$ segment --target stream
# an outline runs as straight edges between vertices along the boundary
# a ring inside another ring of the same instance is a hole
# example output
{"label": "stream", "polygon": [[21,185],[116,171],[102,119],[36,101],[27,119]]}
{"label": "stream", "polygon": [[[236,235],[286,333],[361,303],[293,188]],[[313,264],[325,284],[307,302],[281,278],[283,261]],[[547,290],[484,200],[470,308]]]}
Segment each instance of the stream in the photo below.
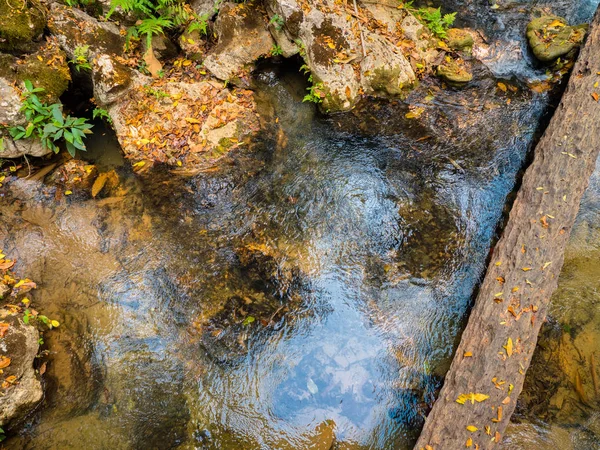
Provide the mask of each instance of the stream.
{"label": "stream", "polygon": [[[459,11],[465,26],[483,27],[493,43],[475,71],[477,81],[462,90],[424,83],[403,102],[372,102],[348,114],[322,117],[313,105],[301,103],[306,81],[289,66],[265,63],[254,76],[262,120],[270,125],[254,144],[237,150],[214,170],[190,177],[177,177],[160,168],[135,174],[122,158],[116,138],[99,123],[83,158],[112,180],[96,198],[81,190],[65,197],[59,183],[21,178],[1,188],[0,249],[18,262],[15,271],[39,284],[31,296],[38,310],[62,324],[45,335],[48,350],[44,401],[19,432],[3,443],[9,449],[411,449],[441,386],[500,225],[532,146],[556,96],[548,92],[537,93],[526,87],[546,75],[527,52],[523,31],[532,11],[547,8],[574,21],[589,21],[595,5],[584,2],[505,2],[497,9],[449,1],[444,6]],[[583,202],[557,292],[518,409],[503,445],[505,449],[600,449],[600,416],[594,402],[588,361],[594,351],[600,361],[600,228],[600,166]],[[576,370],[590,397],[584,403],[572,387]],[[409,104],[425,109],[419,120],[405,118]],[[499,79],[516,88],[505,93],[497,88]]]}

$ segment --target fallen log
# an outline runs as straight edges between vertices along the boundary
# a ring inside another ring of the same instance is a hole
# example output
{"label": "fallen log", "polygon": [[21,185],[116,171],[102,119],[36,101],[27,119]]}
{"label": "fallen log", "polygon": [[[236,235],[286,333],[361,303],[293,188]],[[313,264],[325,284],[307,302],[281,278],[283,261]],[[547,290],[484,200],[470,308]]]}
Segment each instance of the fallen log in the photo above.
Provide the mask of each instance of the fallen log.
{"label": "fallen log", "polygon": [[534,152],[534,160],[526,172],[502,236],[494,250],[488,269],[441,392],[428,417],[415,448],[419,450],[490,449],[498,444],[511,417],[536,345],[538,333],[545,318],[551,295],[555,290],[564,259],[564,251],[579,208],[579,204],[595,166],[600,146],[600,86],[600,8],[595,15],[586,41],[575,65],[562,100]]}

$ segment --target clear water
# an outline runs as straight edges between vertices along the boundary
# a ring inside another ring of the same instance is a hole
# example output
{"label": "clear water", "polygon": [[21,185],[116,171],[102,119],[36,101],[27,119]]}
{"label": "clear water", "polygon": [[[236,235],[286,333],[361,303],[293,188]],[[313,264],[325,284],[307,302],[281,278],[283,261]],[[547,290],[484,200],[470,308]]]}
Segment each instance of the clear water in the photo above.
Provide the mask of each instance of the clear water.
{"label": "clear water", "polygon": [[[521,89],[509,99],[497,89],[492,66],[475,68],[479,81],[463,91],[423,85],[403,103],[372,103],[350,114],[323,118],[301,100],[303,87],[295,75],[267,66],[256,76],[263,118],[270,126],[252,148],[242,149],[223,162],[219,169],[185,180],[159,170],[135,177],[121,162],[114,138],[97,135],[87,156],[102,172],[114,170],[120,182],[93,200],[83,191],[64,198],[54,184],[20,179],[2,187],[0,245],[5,253],[18,258],[17,272],[39,282],[33,300],[39,310],[63,323],[46,337],[49,354],[44,404],[6,444],[7,448],[42,449],[142,449],[165,448],[248,449],[411,448],[445,374],[504,207],[548,103],[548,97]],[[525,56],[512,82],[519,85],[531,76],[544,76]],[[404,119],[408,103],[426,108],[420,120]],[[529,13],[510,10],[523,21]]]}

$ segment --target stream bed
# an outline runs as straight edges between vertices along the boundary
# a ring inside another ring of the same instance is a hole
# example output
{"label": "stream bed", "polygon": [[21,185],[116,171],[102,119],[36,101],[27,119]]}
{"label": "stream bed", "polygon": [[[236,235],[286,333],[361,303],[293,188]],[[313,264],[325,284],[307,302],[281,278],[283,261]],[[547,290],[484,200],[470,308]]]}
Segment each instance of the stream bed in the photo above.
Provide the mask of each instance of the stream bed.
{"label": "stream bed", "polygon": [[[44,402],[20,432],[5,441],[7,449],[411,449],[441,386],[508,201],[554,96],[529,90],[526,84],[544,77],[544,69],[534,66],[529,55],[520,59],[511,52],[525,42],[501,39],[516,31],[505,28],[490,33],[506,46],[492,49],[468,89],[445,89],[424,83],[403,102],[372,102],[348,114],[320,117],[313,105],[302,103],[304,79],[284,66],[266,64],[254,75],[263,121],[270,124],[258,141],[222,160],[217,169],[187,178],[175,176],[159,168],[136,174],[123,162],[116,139],[99,127],[83,157],[112,180],[96,199],[83,189],[66,196],[59,182],[16,179],[1,189],[0,249],[17,260],[16,272],[38,282],[32,300],[41,312],[60,321],[62,326],[46,334],[47,361]],[[598,347],[598,238],[598,174],[582,208],[552,312],[539,345],[550,349],[534,362],[521,406],[504,448],[598,448],[598,414],[584,404],[578,419],[566,425],[558,407],[543,402],[536,389],[546,370],[543,358],[566,334],[575,348],[582,333],[584,360]],[[497,13],[515,28],[526,23],[530,9],[549,5],[513,4]],[[567,361],[555,371],[555,390],[564,389],[562,405],[575,401],[564,368],[575,363]],[[570,18],[589,19],[593,5],[577,6],[553,5]],[[557,430],[573,447],[559,447],[548,435]],[[424,109],[419,120],[405,118],[410,104]],[[505,93],[497,88],[499,78],[516,88]]]}

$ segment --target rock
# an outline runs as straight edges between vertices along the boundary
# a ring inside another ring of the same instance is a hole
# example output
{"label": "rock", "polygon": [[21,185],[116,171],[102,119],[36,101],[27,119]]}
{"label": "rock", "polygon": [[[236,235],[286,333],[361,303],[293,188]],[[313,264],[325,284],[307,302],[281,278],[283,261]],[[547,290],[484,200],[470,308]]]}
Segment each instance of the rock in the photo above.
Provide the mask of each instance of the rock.
{"label": "rock", "polygon": [[189,26],[180,36],[178,42],[181,49],[188,59],[195,61],[200,61],[204,57],[206,50],[206,40],[199,30],[195,29],[190,31]]}
{"label": "rock", "polygon": [[[363,55],[360,31],[356,22],[335,11],[339,6],[332,0],[321,2],[314,0],[303,2],[299,0],[269,0],[267,6],[272,18],[277,15],[283,22],[283,28],[288,38],[300,47],[300,52],[311,72],[313,82],[324,95],[322,106],[326,111],[350,110],[360,98],[361,93],[380,95],[398,94],[403,89],[410,86],[417,79],[410,64],[398,47],[383,34],[364,29],[364,42],[367,55]],[[387,13],[382,9],[376,11],[380,18]],[[394,16],[390,16],[389,24],[396,23]],[[393,8],[384,8],[391,11],[394,15]]]}
{"label": "rock", "polygon": [[463,60],[449,59],[437,67],[437,71],[436,72],[437,76],[448,82],[456,84],[463,84],[472,80],[473,76]]}
{"label": "rock", "polygon": [[10,358],[10,365],[2,369],[0,392],[2,399],[0,403],[0,426],[4,427],[12,425],[22,419],[35,408],[42,398],[43,393],[41,384],[36,375],[33,365],[38,352],[39,346],[38,342],[39,334],[35,327],[24,324],[18,313],[12,313],[6,309],[0,309],[0,320],[8,325],[8,329],[4,337],[0,339],[0,357]]}
{"label": "rock", "polygon": [[121,62],[119,55],[122,51],[125,41],[118,27],[112,22],[101,22],[83,12],[75,8],[69,8],[55,2],[50,9],[50,18],[48,25],[51,33],[58,41],[69,57],[73,59],[75,48],[89,46],[88,57],[92,67],[91,76],[96,101],[101,106],[106,106],[117,101],[132,85],[132,80],[137,76],[141,76]]}
{"label": "rock", "polygon": [[527,25],[527,38],[532,51],[536,58],[543,62],[552,62],[558,58],[566,55],[581,45],[587,30],[588,25],[569,26],[566,20],[557,16],[543,16],[533,20]]}
{"label": "rock", "polygon": [[[273,39],[267,28],[266,18],[257,6],[252,3],[245,4],[222,3],[215,25],[215,32],[218,38],[218,42],[204,61],[204,66],[217,78],[238,83],[244,78],[246,72],[253,69],[253,63],[259,58],[268,54],[275,44]],[[247,85],[243,81],[241,85]]]}
{"label": "rock", "polygon": [[89,192],[98,174],[96,166],[87,164],[82,160],[71,159],[61,166],[59,170],[54,171],[49,178],[49,182],[60,186],[65,190],[70,190],[74,192]]}
{"label": "rock", "polygon": [[448,47],[455,50],[466,50],[473,47],[474,43],[474,40],[471,34],[467,31],[463,29],[456,28],[452,28],[447,31],[446,36]]}
{"label": "rock", "polygon": [[45,91],[37,94],[40,99],[50,104],[58,102],[60,97],[67,89],[71,80],[71,76],[65,52],[63,52],[57,43],[53,41],[47,41],[39,50],[32,54],[28,55],[16,65],[17,80],[22,82],[29,79],[35,87],[43,88]]}
{"label": "rock", "polygon": [[24,116],[19,112],[21,105],[20,94],[14,87],[11,81],[0,76],[0,123],[4,124],[15,125],[24,123]]}
{"label": "rock", "polygon": [[13,140],[10,135],[0,130],[0,137],[3,141],[4,150],[0,151],[0,158],[18,158],[27,155],[35,157],[41,157],[51,153],[51,150],[43,146],[40,140],[31,138],[18,140]]}
{"label": "rock", "polygon": [[[175,45],[168,37],[164,35],[153,35],[151,43],[154,54],[158,59],[163,60],[176,57],[178,55],[178,51]],[[146,50],[146,41],[144,38],[142,41],[142,47],[144,54]]]}
{"label": "rock", "polygon": [[363,89],[366,94],[370,94],[381,93],[391,95],[399,95],[405,87],[410,86],[415,79],[415,75],[409,62],[394,46],[389,45],[389,42],[379,35],[372,33],[367,33],[365,37],[367,52],[367,56],[360,62],[360,69],[362,77],[361,82]]}
{"label": "rock", "polygon": [[121,96],[127,92],[132,83],[135,73],[112,55],[108,54],[102,54],[94,59],[92,67],[93,67],[92,77],[95,99],[98,105],[105,106],[116,102]]}
{"label": "rock", "polygon": [[299,47],[293,42],[289,39],[285,33],[282,28],[273,23],[269,23],[268,28],[274,40],[276,45],[280,48],[281,52],[281,56],[285,58],[289,58],[299,53]]}
{"label": "rock", "polygon": [[174,82],[162,83],[158,81],[149,80],[146,84],[137,82],[126,97],[109,108],[116,133],[126,157],[136,162],[143,161],[162,163],[193,170],[211,166],[259,129],[255,100],[251,91],[238,89],[229,90],[221,83],[206,81],[194,83]]}
{"label": "rock", "polygon": [[190,4],[195,13],[201,17],[206,17],[206,21],[210,19],[216,14],[218,10],[217,3],[213,0],[191,0]]}
{"label": "rock", "polygon": [[38,2],[34,5],[26,0],[15,4],[12,3],[8,0],[0,0],[0,50],[15,50],[20,51],[29,49],[31,41],[38,39],[42,34],[46,23],[45,10]]}

